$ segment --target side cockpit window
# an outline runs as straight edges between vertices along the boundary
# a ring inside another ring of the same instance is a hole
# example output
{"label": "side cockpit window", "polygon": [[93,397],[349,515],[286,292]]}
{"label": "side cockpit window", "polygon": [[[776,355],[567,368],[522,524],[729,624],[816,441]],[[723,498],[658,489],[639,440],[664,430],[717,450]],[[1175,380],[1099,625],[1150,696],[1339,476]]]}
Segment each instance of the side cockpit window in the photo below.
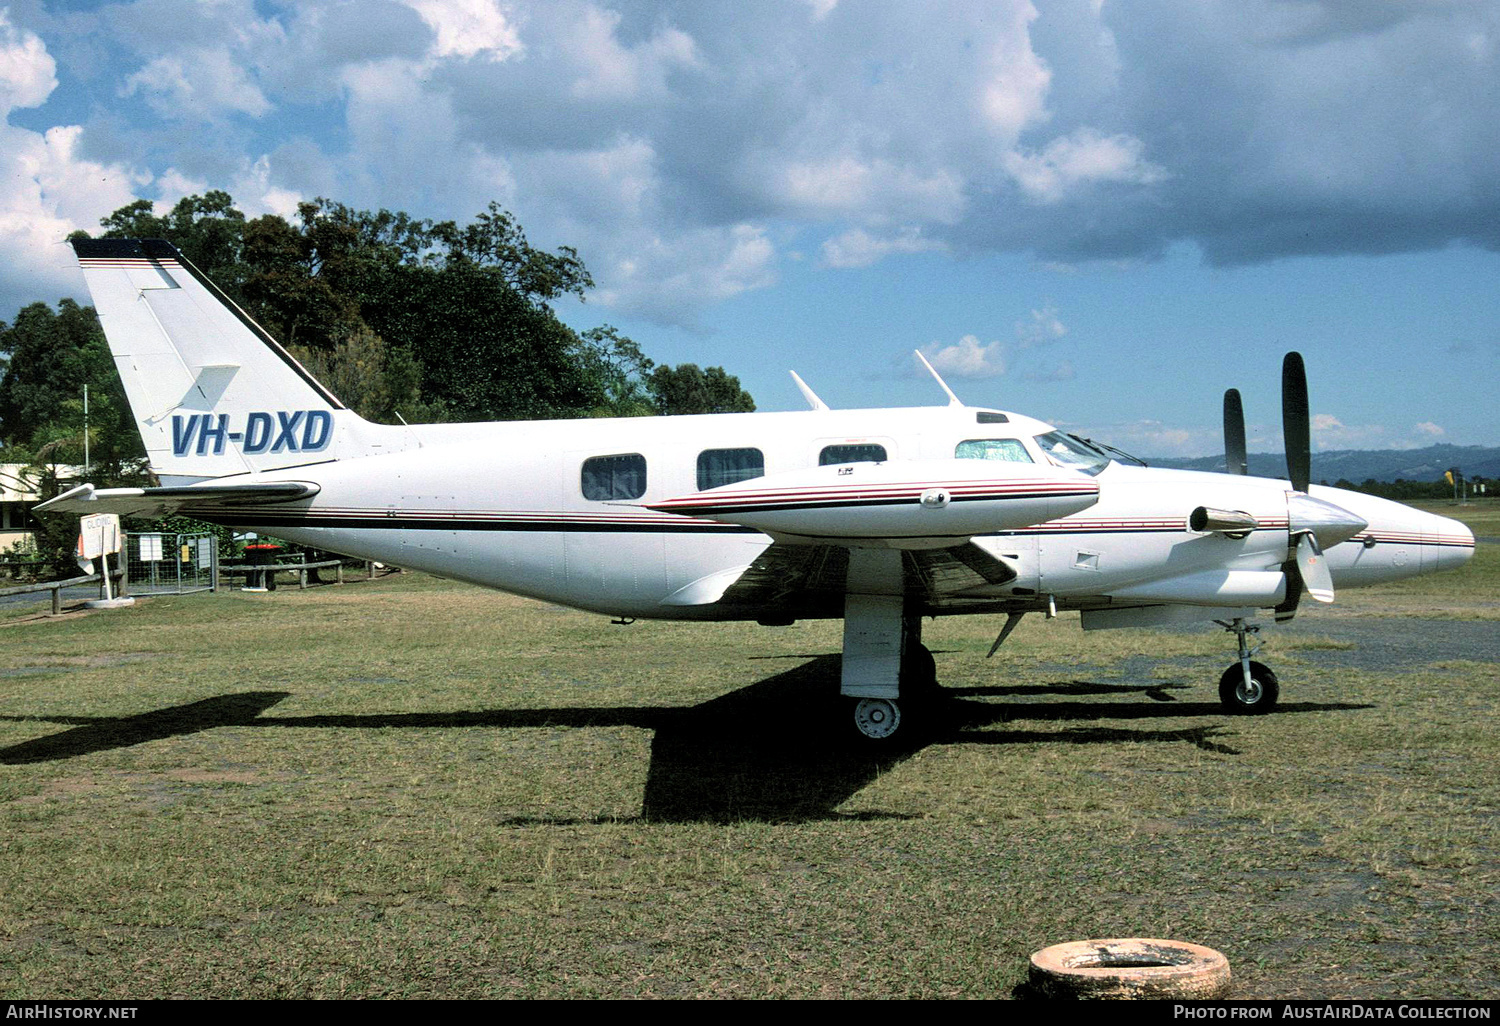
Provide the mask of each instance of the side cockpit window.
{"label": "side cockpit window", "polygon": [[754,448],[704,450],[698,455],[696,480],[699,491],[764,476],[764,457],[761,450]]}
{"label": "side cockpit window", "polygon": [[1024,446],[1018,439],[978,439],[962,441],[955,447],[955,457],[961,459],[977,459],[1029,463],[1034,462]]}
{"label": "side cockpit window", "polygon": [[642,454],[622,454],[588,458],[583,462],[581,474],[581,489],[585,498],[592,501],[629,500],[640,498],[646,492],[647,474],[646,460]]}
{"label": "side cockpit window", "polygon": [[819,466],[836,465],[863,462],[883,462],[887,460],[887,451],[883,445],[875,444],[837,444],[824,447],[819,454]]}
{"label": "side cockpit window", "polygon": [[1090,445],[1086,440],[1055,430],[1035,437],[1035,441],[1046,457],[1056,465],[1080,470],[1091,475],[1099,474],[1111,461],[1110,455]]}

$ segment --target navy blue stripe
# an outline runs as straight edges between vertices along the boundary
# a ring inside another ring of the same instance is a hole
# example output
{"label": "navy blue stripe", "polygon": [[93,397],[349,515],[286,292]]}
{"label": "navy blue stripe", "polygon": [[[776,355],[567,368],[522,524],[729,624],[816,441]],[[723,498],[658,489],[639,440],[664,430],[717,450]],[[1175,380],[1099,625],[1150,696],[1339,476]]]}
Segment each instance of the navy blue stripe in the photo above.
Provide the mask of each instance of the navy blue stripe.
{"label": "navy blue stripe", "polygon": [[239,527],[438,531],[610,533],[760,534],[757,529],[735,525],[709,524],[686,520],[680,525],[658,523],[590,522],[572,520],[506,521],[451,518],[418,518],[403,516],[308,516],[249,513],[241,515],[217,511],[183,509],[182,514],[212,523]]}

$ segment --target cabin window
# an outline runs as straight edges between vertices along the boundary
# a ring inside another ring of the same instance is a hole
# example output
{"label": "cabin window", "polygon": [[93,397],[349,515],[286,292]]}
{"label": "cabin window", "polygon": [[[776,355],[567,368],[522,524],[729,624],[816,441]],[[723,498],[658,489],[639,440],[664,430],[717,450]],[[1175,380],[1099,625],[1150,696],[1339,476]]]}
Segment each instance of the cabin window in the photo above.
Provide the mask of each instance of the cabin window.
{"label": "cabin window", "polygon": [[697,484],[699,491],[759,477],[764,475],[764,457],[761,450],[753,448],[707,450],[700,453],[697,462]]}
{"label": "cabin window", "polygon": [[586,499],[594,501],[629,500],[640,498],[646,491],[647,473],[645,457],[640,454],[623,454],[589,458],[582,464],[581,479],[582,493]]}
{"label": "cabin window", "polygon": [[1017,439],[977,439],[962,441],[956,446],[955,457],[961,459],[979,459],[1029,463],[1034,461],[1021,442]]}
{"label": "cabin window", "polygon": [[862,462],[884,462],[888,458],[885,446],[877,444],[844,444],[827,446],[822,449],[819,459],[819,466],[846,464]]}

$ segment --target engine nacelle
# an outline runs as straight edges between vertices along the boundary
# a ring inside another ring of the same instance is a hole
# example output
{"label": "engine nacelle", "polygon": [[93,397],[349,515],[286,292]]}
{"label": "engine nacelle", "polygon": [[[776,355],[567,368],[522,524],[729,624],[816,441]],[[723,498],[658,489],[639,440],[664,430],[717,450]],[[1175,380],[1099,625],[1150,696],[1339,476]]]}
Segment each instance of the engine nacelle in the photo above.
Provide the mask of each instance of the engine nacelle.
{"label": "engine nacelle", "polygon": [[765,533],[835,540],[888,541],[965,538],[977,534],[1022,528],[1079,512],[1098,502],[1099,481],[1075,470],[1034,464],[962,459],[828,465],[757,478],[645,505],[649,509],[750,527]]}

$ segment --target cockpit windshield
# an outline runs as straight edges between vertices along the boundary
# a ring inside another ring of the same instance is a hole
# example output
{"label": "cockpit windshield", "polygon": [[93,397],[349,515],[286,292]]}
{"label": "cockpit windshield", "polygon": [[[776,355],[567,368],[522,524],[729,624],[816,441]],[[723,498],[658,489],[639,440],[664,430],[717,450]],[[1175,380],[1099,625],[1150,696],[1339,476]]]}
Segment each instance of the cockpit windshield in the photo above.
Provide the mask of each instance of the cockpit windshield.
{"label": "cockpit windshield", "polygon": [[1054,431],[1035,436],[1034,440],[1044,454],[1059,466],[1070,467],[1095,476],[1112,461],[1109,455],[1078,438],[1060,431]]}

